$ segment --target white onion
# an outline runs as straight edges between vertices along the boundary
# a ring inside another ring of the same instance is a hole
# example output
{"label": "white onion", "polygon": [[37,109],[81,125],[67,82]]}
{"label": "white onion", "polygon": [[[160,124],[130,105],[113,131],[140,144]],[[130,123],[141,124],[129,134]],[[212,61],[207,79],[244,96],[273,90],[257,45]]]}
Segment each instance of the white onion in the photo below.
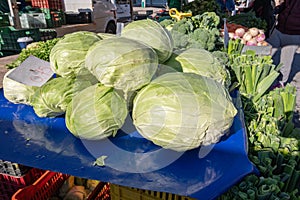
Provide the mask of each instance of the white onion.
{"label": "white onion", "polygon": [[231,39],[234,38],[235,34],[233,32],[229,32],[228,34],[230,39],[231,37]]}
{"label": "white onion", "polygon": [[244,37],[243,36],[245,33],[245,29],[243,28],[238,28],[235,30],[235,34],[240,37]]}
{"label": "white onion", "polygon": [[247,32],[243,35],[243,39],[246,41],[248,41],[252,39],[252,36],[250,32],[249,31]]}
{"label": "white onion", "polygon": [[251,28],[248,30],[253,37],[257,36],[259,34],[259,30],[257,28],[253,27],[254,28]]}

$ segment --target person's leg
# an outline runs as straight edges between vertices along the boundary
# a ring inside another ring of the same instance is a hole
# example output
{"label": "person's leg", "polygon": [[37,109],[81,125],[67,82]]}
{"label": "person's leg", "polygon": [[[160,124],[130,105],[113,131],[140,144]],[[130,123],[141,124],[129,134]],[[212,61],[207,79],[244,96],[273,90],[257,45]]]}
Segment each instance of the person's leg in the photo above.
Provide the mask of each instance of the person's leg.
{"label": "person's leg", "polygon": [[282,48],[281,49],[280,62],[282,65],[282,67],[280,69],[281,75],[282,73],[282,78],[280,82],[284,84],[288,81],[292,67],[294,59],[294,56],[296,52],[300,45],[300,35],[293,35],[281,34],[280,36]]}
{"label": "person's leg", "polygon": [[272,47],[270,55],[272,56],[273,62],[276,65],[278,65],[280,61],[280,55],[281,39],[281,33],[276,29],[274,29],[272,33],[268,39],[266,40]]}
{"label": "person's leg", "polygon": [[[277,66],[278,65],[280,64],[281,46],[281,33],[275,28],[269,38],[268,37],[266,41],[272,46],[272,48],[270,54],[272,56],[273,64]],[[274,82],[271,87],[272,88],[281,87],[282,85],[280,82],[282,75],[280,74]]]}
{"label": "person's leg", "polygon": [[294,59],[294,55],[297,49],[298,49],[298,45],[288,45],[281,48],[280,61],[280,62],[282,65],[280,69],[280,71],[282,75],[282,77],[280,81],[281,84],[284,85],[286,84],[289,78],[290,73],[292,68],[292,64]]}

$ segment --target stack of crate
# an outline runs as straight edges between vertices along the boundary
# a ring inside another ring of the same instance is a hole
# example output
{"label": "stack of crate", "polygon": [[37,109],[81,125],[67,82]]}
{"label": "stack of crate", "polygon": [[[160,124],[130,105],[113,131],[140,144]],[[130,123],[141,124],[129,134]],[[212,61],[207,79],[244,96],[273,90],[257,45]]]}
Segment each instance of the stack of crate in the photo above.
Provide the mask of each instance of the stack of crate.
{"label": "stack of crate", "polygon": [[64,25],[64,15],[62,1],[60,0],[32,0],[31,3],[33,7],[36,7],[41,9],[45,15],[45,18],[47,23],[47,27],[50,28],[58,27],[62,26],[63,23]]}
{"label": "stack of crate", "polygon": [[44,13],[23,13],[20,17],[21,27],[24,28],[47,28],[47,24]]}
{"label": "stack of crate", "polygon": [[0,13],[0,27],[10,26],[9,16],[8,13]]}
{"label": "stack of crate", "polygon": [[0,199],[3,200],[11,200],[12,195],[17,191],[20,189],[32,184],[34,182],[44,173],[44,170],[29,167],[8,161],[0,160]]}
{"label": "stack of crate", "polygon": [[18,38],[26,37],[30,37],[32,38],[34,42],[40,41],[41,39],[39,28],[19,29],[15,29],[15,28],[11,26],[7,26],[5,27],[0,27],[0,55],[9,55],[19,53],[21,52],[21,48],[18,42],[17,43]]}

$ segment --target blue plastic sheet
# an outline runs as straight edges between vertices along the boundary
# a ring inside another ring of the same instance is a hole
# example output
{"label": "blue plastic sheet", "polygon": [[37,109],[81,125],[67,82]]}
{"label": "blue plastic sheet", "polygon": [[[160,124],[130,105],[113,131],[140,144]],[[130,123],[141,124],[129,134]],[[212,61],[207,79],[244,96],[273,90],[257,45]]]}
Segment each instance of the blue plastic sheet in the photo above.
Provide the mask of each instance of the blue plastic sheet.
{"label": "blue plastic sheet", "polygon": [[[239,113],[235,118],[229,134],[223,137],[221,141],[214,145],[198,148],[181,153],[163,149],[146,140],[135,131],[133,126],[128,121],[126,127],[119,131],[116,137],[98,141],[84,141],[73,136],[66,128],[64,117],[48,118],[41,118],[37,117],[31,106],[10,103],[4,98],[2,88],[0,94],[0,159],[38,168],[55,171],[90,179],[94,179],[120,185],[155,191],[172,193],[204,200],[215,199],[248,174],[255,172],[255,168],[248,158],[247,153],[247,136],[245,130],[240,98],[237,91],[232,96]],[[93,165],[97,158],[106,155],[105,166]]]}

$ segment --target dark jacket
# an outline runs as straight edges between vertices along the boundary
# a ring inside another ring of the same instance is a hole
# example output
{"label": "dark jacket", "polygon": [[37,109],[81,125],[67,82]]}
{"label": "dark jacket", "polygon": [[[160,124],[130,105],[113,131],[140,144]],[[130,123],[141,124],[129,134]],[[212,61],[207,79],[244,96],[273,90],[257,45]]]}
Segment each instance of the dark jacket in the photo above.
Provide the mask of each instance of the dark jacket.
{"label": "dark jacket", "polygon": [[279,8],[276,8],[279,10],[278,19],[277,29],[281,32],[285,34],[296,35],[300,35],[300,0],[285,0],[284,3],[281,4]]}

